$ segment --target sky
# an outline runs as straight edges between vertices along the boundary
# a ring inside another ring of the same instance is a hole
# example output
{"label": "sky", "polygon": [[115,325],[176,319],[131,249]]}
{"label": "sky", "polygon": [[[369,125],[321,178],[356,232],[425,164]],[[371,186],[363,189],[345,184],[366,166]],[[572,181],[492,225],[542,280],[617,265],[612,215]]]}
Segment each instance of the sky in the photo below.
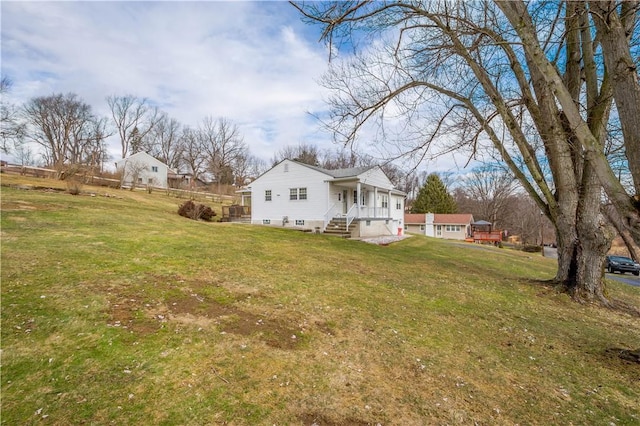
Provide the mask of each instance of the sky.
{"label": "sky", "polygon": [[[110,117],[106,96],[133,95],[147,99],[184,125],[195,127],[206,117],[223,117],[237,125],[252,154],[268,162],[281,148],[303,143],[317,146],[321,149],[336,149],[330,134],[322,129],[314,115],[325,115],[327,92],[317,82],[329,66],[329,49],[319,40],[321,28],[303,23],[299,12],[287,2],[215,2],[178,2],[78,1],[18,2],[2,0],[0,4],[2,74],[14,82],[8,101],[19,105],[33,97],[72,92],[92,106],[95,114]],[[120,142],[115,136],[109,139],[109,152],[115,161],[120,158]],[[430,171],[449,170],[454,167],[450,160],[440,159],[438,164],[428,165]]]}

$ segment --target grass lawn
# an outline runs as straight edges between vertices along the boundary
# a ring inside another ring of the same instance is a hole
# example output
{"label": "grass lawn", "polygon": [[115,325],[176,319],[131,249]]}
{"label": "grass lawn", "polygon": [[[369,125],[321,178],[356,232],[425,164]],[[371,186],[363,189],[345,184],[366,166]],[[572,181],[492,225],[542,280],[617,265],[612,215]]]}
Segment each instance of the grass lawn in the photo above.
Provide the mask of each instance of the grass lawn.
{"label": "grass lawn", "polygon": [[[555,261],[526,253],[440,241],[417,236],[386,246],[268,227],[191,221],[176,214],[180,201],[159,192],[147,193],[84,187],[85,194],[74,196],[58,190],[26,189],[25,184],[45,187],[65,184],[55,181],[3,175],[1,192],[2,424],[17,424],[282,425],[559,424],[640,425],[640,365],[618,358],[616,349],[640,348],[640,319],[623,313],[575,303],[543,282],[554,276]],[[640,307],[640,289],[610,281],[607,286],[610,296]]]}

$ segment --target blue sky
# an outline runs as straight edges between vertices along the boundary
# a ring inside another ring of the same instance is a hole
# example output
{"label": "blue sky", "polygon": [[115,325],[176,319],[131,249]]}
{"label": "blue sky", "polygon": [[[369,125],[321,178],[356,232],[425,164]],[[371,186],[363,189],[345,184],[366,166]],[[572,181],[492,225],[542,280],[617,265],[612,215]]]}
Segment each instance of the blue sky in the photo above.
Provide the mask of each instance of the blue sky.
{"label": "blue sky", "polygon": [[[10,77],[13,83],[10,101],[19,104],[35,96],[74,92],[91,105],[96,113],[109,116],[106,96],[132,94],[149,99],[181,123],[196,126],[205,116],[226,117],[238,125],[253,154],[267,160],[281,147],[305,142],[332,149],[330,135],[319,131],[319,126],[308,113],[321,113],[325,109],[323,89],[316,82],[328,66],[328,52],[319,39],[319,29],[302,23],[298,12],[286,2],[22,2],[1,1],[2,74]],[[114,139],[112,153],[118,156],[118,142]]]}
{"label": "blue sky", "polygon": [[[329,50],[319,39],[321,28],[303,23],[297,10],[287,2],[225,2],[207,1],[187,2],[71,1],[19,2],[2,0],[0,4],[1,20],[2,74],[14,82],[8,101],[19,105],[33,97],[72,92],[91,105],[97,114],[109,117],[110,113],[105,98],[111,95],[134,95],[147,98],[182,124],[195,127],[207,116],[227,118],[238,125],[252,154],[268,162],[284,146],[303,143],[316,145],[321,149],[336,149],[330,134],[322,130],[311,114],[322,116],[326,114],[328,93],[317,82],[329,66]],[[431,171],[453,172],[463,161],[448,157],[430,161],[420,167]],[[109,141],[110,153],[116,161],[120,154],[119,141],[113,136]],[[360,145],[372,149],[365,134]]]}

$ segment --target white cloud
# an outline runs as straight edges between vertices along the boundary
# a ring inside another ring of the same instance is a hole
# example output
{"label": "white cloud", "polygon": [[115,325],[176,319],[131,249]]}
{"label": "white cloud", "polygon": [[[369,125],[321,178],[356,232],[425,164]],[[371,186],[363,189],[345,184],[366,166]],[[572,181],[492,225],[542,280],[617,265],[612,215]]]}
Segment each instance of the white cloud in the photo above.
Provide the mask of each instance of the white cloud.
{"label": "white cloud", "polygon": [[148,98],[184,124],[195,126],[206,116],[226,117],[239,125],[253,154],[267,160],[281,147],[312,139],[324,148],[330,147],[330,135],[319,136],[317,127],[305,111],[324,109],[322,90],[315,82],[327,67],[327,54],[313,29],[300,22],[298,13],[288,3],[228,2],[10,2],[2,1],[2,73],[11,77],[14,82],[12,100],[19,104],[33,97],[62,92],[74,92],[91,105],[98,114],[109,115],[105,96],[131,94]]}

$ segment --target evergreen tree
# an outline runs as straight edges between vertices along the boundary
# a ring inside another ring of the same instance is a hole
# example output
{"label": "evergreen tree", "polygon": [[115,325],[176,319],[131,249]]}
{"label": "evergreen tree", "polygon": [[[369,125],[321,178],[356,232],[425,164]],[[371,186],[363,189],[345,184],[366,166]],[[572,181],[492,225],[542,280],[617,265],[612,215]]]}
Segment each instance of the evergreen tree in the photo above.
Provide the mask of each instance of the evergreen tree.
{"label": "evergreen tree", "polygon": [[430,174],[427,178],[425,183],[420,189],[411,211],[413,213],[457,213],[457,206],[453,197],[448,192],[446,187],[437,174]]}

